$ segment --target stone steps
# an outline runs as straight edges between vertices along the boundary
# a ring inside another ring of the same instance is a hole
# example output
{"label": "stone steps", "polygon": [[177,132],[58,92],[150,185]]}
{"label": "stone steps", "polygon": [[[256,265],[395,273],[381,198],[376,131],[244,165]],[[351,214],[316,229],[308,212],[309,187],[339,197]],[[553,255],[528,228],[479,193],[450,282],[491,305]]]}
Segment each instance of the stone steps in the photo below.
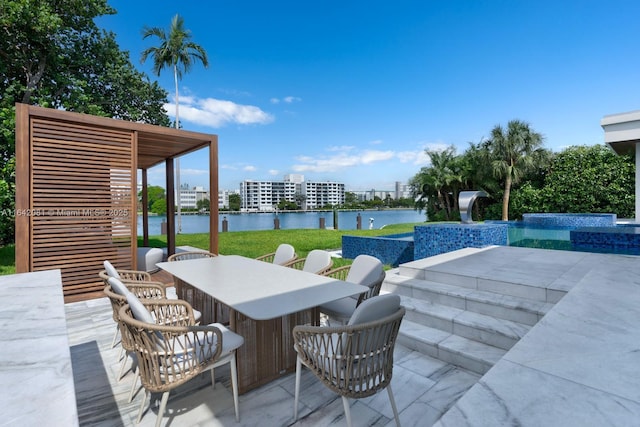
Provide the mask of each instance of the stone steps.
{"label": "stone steps", "polygon": [[387,276],[383,287],[385,291],[453,307],[528,325],[534,325],[549,311],[553,304],[485,291],[480,291],[459,286],[424,280],[410,278],[396,274],[392,270]]}
{"label": "stone steps", "polygon": [[405,264],[388,272],[382,287],[382,293],[394,293],[400,295],[402,303],[407,311],[400,329],[398,342],[412,349],[481,374],[486,372],[542,318],[554,305],[553,299],[559,299],[562,294],[549,292],[543,287],[505,281],[498,279],[488,286],[478,286],[484,280],[485,285],[492,279],[482,279],[473,275],[471,265],[465,262],[464,257],[481,252],[485,249],[466,248],[462,250],[435,256]]}
{"label": "stone steps", "polygon": [[475,290],[489,292],[516,297],[516,298],[554,304],[566,294],[566,290],[542,285],[525,272],[521,271],[519,277],[508,280],[501,279],[493,274],[496,270],[504,269],[501,265],[501,260],[491,259],[494,265],[465,265],[465,257],[483,252],[493,247],[485,248],[467,248],[423,259],[400,265],[396,270],[400,276],[423,280]]}
{"label": "stone steps", "polygon": [[404,318],[398,336],[398,343],[421,353],[464,368],[479,374],[485,374],[507,351],[499,348],[452,334],[411,321]]}

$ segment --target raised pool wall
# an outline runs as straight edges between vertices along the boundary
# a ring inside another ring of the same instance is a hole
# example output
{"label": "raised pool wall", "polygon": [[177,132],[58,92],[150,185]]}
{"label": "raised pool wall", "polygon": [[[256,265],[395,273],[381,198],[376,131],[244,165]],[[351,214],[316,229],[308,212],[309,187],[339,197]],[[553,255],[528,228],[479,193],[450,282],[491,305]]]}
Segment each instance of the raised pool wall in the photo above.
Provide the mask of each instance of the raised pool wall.
{"label": "raised pool wall", "polygon": [[352,259],[362,254],[370,255],[375,257],[385,264],[389,264],[395,267],[402,263],[410,262],[414,260],[414,233],[404,233],[384,236],[368,237],[343,235],[342,240],[342,257]]}
{"label": "raised pool wall", "polygon": [[430,224],[432,225],[416,226],[414,230],[414,259],[420,259],[468,247],[481,248],[493,245],[507,245],[507,224]]}
{"label": "raised pool wall", "polygon": [[584,214],[562,213],[531,213],[527,214],[523,214],[523,218],[522,222],[526,225],[535,225],[543,227],[549,226],[553,227],[557,226],[562,227],[574,228],[585,227],[615,227],[617,220],[616,214]]}
{"label": "raised pool wall", "polygon": [[[414,233],[409,233],[374,237],[342,236],[342,256],[352,259],[361,254],[375,256],[384,263],[396,266],[403,263],[468,247],[480,248],[492,245],[508,245],[508,226],[514,222],[500,221],[488,221],[480,224],[463,224],[453,223],[420,225],[414,228]],[[535,234],[539,229],[552,228],[565,230],[569,234],[572,250],[591,252],[620,253],[640,256],[640,224],[617,224],[617,216],[612,214],[532,213],[523,215],[523,219],[516,224],[531,228],[523,234],[523,238],[540,238]]]}

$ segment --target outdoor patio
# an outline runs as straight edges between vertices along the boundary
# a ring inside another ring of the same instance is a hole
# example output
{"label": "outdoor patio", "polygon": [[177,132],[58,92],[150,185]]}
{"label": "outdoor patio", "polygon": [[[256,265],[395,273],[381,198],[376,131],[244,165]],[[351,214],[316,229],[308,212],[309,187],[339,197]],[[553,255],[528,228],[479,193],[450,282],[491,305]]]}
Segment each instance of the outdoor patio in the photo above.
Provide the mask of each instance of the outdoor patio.
{"label": "outdoor patio", "polygon": [[[228,367],[216,369],[217,387],[212,389],[208,372],[172,392],[162,425],[187,426],[300,426],[345,425],[344,412],[341,399],[321,384],[309,371],[305,370],[302,377],[299,416],[298,422],[293,422],[294,373],[240,396],[240,424],[235,421]],[[131,404],[127,402],[133,374],[129,371],[118,381],[120,347],[111,348],[114,326],[111,307],[106,298],[65,304],[78,414],[80,425],[135,426],[142,390],[138,391]],[[466,392],[481,376],[397,345],[392,386],[403,426],[430,426]],[[355,426],[395,426],[386,391],[369,398],[352,402],[352,417]],[[157,412],[152,410],[145,413],[140,426],[154,426]]]}

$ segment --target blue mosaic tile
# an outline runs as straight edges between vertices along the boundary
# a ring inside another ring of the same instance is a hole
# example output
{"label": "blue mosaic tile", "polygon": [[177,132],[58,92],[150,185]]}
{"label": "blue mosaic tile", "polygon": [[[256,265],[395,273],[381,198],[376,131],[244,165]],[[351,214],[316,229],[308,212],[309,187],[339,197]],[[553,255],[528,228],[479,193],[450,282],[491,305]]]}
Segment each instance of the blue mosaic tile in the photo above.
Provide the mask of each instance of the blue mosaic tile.
{"label": "blue mosaic tile", "polygon": [[410,262],[414,260],[414,237],[413,233],[400,234],[372,237],[352,236],[344,235],[342,238],[342,257],[352,259],[361,254],[371,255],[379,259],[385,264],[389,264],[395,267],[402,263]]}
{"label": "blue mosaic tile", "polygon": [[492,245],[507,245],[507,224],[432,224],[434,225],[416,226],[414,236],[414,258],[419,259],[468,247],[480,248]]}
{"label": "blue mosaic tile", "polygon": [[608,227],[597,227],[581,228],[571,231],[571,244],[573,250],[595,252],[616,253],[621,254],[640,255],[640,226],[629,224],[624,226]]}
{"label": "blue mosaic tile", "polygon": [[528,214],[523,214],[523,218],[522,222],[527,225],[551,226],[572,227],[610,227],[616,225],[617,218],[616,214],[583,214],[561,213],[530,213]]}

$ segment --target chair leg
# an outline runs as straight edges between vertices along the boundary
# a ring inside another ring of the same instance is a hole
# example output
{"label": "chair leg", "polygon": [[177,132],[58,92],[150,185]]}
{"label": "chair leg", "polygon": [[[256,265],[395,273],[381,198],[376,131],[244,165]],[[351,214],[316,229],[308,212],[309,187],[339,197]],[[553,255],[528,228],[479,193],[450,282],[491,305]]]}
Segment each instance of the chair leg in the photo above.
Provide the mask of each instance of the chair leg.
{"label": "chair leg", "polygon": [[166,408],[167,401],[170,393],[170,391],[165,391],[167,392],[164,392],[161,399],[161,403],[159,408],[157,417],[155,427],[160,427],[164,412]]}
{"label": "chair leg", "polygon": [[342,400],[345,413],[346,422],[348,427],[352,427],[350,412],[350,408],[348,399],[346,397],[342,396]]}
{"label": "chair leg", "polygon": [[119,374],[117,379],[118,381],[119,382],[122,378],[125,371],[124,369],[127,364],[128,360],[128,355],[129,355],[128,351],[125,355],[124,359],[122,360],[120,369]]}
{"label": "chair leg", "polygon": [[294,406],[294,421],[297,421],[298,411],[299,392],[300,384],[301,372],[302,366],[301,359],[297,356],[296,363],[296,370],[295,383]]}
{"label": "chair leg", "polygon": [[215,368],[211,368],[210,370],[211,372],[211,376],[212,388],[216,389],[215,388]]}
{"label": "chair leg", "polygon": [[391,387],[390,383],[387,387],[387,389],[389,397],[397,427],[400,427],[400,422],[396,404],[395,401]]}
{"label": "chair leg", "polygon": [[139,370],[136,370],[134,373],[134,377],[132,383],[129,395],[128,402],[131,403],[133,399],[134,391],[136,387],[138,378],[139,378]]}
{"label": "chair leg", "polygon": [[235,350],[232,357],[230,361],[231,376],[233,393],[234,403],[236,418],[236,422],[239,422],[240,419],[239,414],[238,390],[237,368],[236,361],[236,355]]}
{"label": "chair leg", "polygon": [[119,324],[116,324],[116,328],[112,341],[111,348],[113,348],[116,346],[119,334],[119,330],[120,330]]}
{"label": "chair leg", "polygon": [[150,393],[146,390],[145,389],[143,395],[139,409],[138,416],[136,423],[137,424],[139,424],[142,418],[144,412],[144,407],[146,403],[147,395]]}

